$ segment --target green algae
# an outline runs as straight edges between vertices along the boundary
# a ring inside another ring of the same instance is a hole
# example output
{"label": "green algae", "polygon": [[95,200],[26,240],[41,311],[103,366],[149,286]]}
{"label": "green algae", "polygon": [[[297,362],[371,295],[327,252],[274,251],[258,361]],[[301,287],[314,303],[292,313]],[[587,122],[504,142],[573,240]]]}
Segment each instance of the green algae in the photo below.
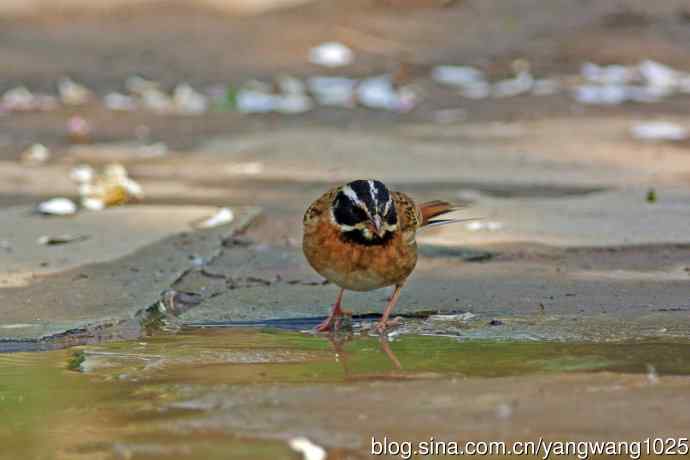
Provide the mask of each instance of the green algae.
{"label": "green algae", "polygon": [[0,354],[0,441],[3,446],[0,458],[241,458],[293,458],[284,439],[259,439],[205,429],[198,431],[181,429],[181,422],[193,423],[214,411],[213,407],[185,407],[185,401],[199,398],[218,388],[243,388],[252,385],[279,385],[346,384],[353,381],[461,378],[488,378],[581,372],[647,373],[652,366],[659,375],[690,375],[690,344],[682,341],[652,341],[621,343],[512,342],[467,341],[435,336],[398,336],[392,342],[371,336],[328,337],[272,330],[206,329],[154,336],[135,341],[116,342],[41,353]]}

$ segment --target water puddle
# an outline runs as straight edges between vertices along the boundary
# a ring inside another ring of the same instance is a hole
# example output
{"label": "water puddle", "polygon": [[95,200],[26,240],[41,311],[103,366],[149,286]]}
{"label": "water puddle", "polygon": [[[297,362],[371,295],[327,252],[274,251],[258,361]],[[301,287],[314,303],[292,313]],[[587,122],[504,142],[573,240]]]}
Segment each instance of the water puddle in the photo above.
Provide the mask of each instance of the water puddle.
{"label": "water puddle", "polygon": [[[280,405],[295,392],[327,388],[358,392],[358,386],[392,382],[411,386],[415,382],[504,377],[582,374],[605,371],[625,374],[690,375],[690,348],[687,341],[650,341],[630,343],[589,343],[462,341],[446,337],[403,335],[388,341],[378,337],[346,335],[334,338],[277,330],[212,328],[183,330],[176,334],[151,336],[137,341],[117,342],[36,353],[0,354],[0,438],[3,447],[0,458],[251,459],[300,458],[288,448],[287,439],[296,433],[290,430],[289,414],[281,412]],[[330,410],[328,404],[320,404],[324,413],[299,414],[300,418],[318,420]],[[270,415],[257,423],[252,416],[258,410],[269,410]],[[354,452],[341,458],[361,458]]]}

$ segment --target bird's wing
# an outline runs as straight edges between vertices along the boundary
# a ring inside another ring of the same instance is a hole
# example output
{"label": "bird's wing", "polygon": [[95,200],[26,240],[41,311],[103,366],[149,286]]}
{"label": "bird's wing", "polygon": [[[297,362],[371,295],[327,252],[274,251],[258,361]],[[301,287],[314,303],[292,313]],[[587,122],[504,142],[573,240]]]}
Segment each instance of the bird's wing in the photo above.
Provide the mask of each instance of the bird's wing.
{"label": "bird's wing", "polygon": [[316,223],[322,217],[328,217],[328,213],[331,208],[331,204],[336,195],[339,188],[334,188],[321,195],[318,199],[311,203],[305,212],[303,219],[303,222],[306,228]]}

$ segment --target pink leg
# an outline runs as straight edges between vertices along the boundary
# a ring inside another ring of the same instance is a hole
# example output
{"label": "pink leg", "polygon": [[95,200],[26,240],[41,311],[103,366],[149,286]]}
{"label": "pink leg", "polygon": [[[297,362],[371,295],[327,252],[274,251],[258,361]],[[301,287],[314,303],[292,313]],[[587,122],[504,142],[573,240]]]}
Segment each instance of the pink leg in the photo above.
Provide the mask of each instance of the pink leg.
{"label": "pink leg", "polygon": [[334,303],[327,319],[323,321],[320,325],[316,327],[316,331],[321,332],[331,331],[336,321],[339,317],[344,315],[344,312],[341,308],[341,304],[344,290],[345,289],[341,288],[337,297],[335,304]]}
{"label": "pink leg", "polygon": [[397,324],[397,322],[393,321],[389,321],[389,317],[397,302],[399,298],[402,285],[397,285],[395,290],[390,299],[384,311],[380,321],[376,324],[376,330],[380,333],[384,332],[387,326]]}

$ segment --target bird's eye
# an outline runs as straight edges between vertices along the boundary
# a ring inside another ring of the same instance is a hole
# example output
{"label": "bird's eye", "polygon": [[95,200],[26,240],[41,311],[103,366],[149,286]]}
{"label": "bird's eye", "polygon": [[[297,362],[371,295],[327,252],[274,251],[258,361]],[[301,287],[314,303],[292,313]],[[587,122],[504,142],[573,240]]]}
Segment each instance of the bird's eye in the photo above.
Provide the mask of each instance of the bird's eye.
{"label": "bird's eye", "polygon": [[352,226],[365,221],[368,219],[367,213],[359,206],[351,201],[347,196],[342,196],[339,194],[333,202],[333,212],[336,222],[342,225]]}

